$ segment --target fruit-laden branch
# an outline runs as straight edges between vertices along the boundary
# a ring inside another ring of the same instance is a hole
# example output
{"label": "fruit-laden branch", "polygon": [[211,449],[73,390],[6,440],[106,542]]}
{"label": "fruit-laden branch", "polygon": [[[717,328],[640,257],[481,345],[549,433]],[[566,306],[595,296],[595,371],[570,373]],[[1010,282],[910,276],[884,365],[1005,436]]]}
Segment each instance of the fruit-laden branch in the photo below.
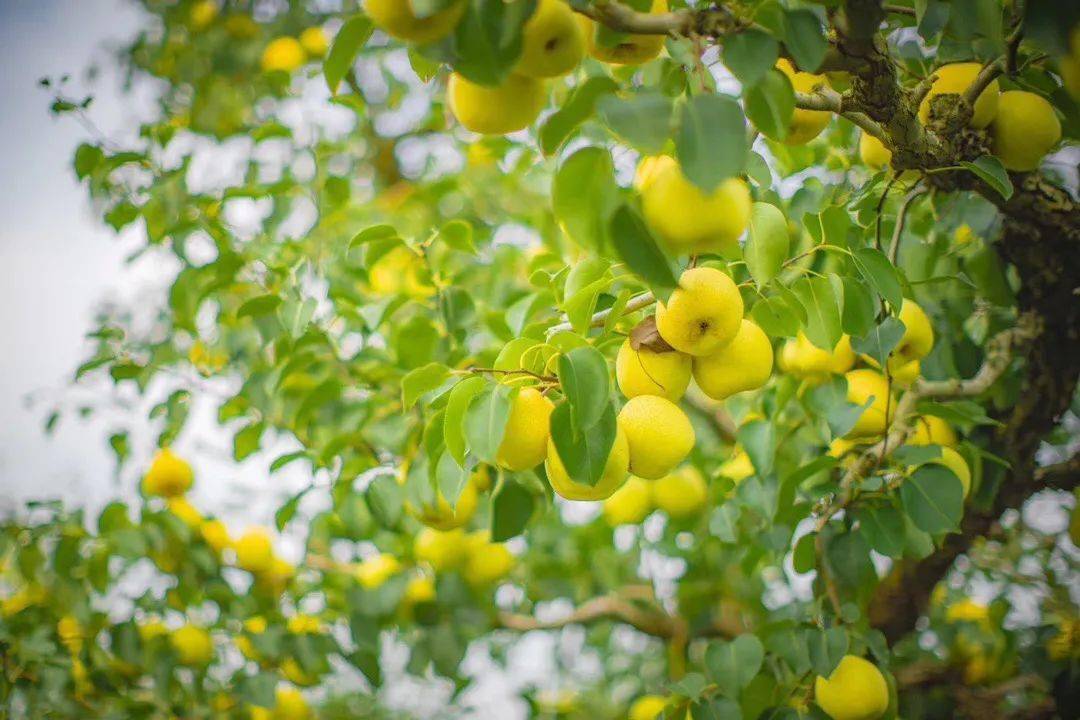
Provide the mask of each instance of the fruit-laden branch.
{"label": "fruit-laden branch", "polygon": [[602,620],[613,620],[627,624],[644,633],[660,638],[669,639],[685,633],[684,623],[680,618],[674,617],[657,609],[649,609],[637,604],[624,593],[615,593],[590,599],[565,617],[552,620],[541,620],[533,616],[503,612],[498,614],[498,622],[504,628],[522,632],[537,630],[559,629],[569,625],[584,624]]}
{"label": "fruit-laden branch", "polygon": [[718,37],[751,27],[753,23],[739,18],[721,6],[698,9],[688,9],[659,13],[641,12],[615,0],[596,0],[591,7],[574,9],[613,30],[620,32],[647,35],[668,35]]}
{"label": "fruit-laden branch", "polygon": [[1063,462],[1039,468],[1035,471],[1034,476],[1035,481],[1049,488],[1072,491],[1080,485],[1080,452]]}

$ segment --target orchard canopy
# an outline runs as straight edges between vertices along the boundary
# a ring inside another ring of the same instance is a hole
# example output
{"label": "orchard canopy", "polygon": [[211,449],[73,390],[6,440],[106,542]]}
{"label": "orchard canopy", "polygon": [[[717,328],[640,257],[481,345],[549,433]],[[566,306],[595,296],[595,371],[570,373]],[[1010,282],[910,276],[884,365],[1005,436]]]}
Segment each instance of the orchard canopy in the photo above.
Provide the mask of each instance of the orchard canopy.
{"label": "orchard canopy", "polygon": [[[1080,431],[1080,216],[1075,139],[1080,136],[1080,4],[1063,0],[621,0],[142,0],[143,28],[116,57],[132,87],[153,89],[155,116],[126,141],[89,134],[73,166],[108,227],[144,238],[139,253],[175,270],[146,324],[125,306],[101,315],[77,377],[153,407],[107,438],[138,503],[109,502],[99,514],[40,501],[4,521],[0,543],[0,718],[312,718],[824,719],[1075,718],[1080,704],[1080,515],[1075,511]],[[311,480],[260,527],[233,527],[187,494],[209,478],[183,438],[194,401],[211,400],[236,462],[260,462],[267,495],[285,467]],[[93,127],[94,103],[45,78],[54,112]],[[544,677],[517,683],[510,659],[554,647]],[[132,447],[133,427],[152,427],[154,447]],[[281,531],[303,537],[302,553],[285,553]]]}

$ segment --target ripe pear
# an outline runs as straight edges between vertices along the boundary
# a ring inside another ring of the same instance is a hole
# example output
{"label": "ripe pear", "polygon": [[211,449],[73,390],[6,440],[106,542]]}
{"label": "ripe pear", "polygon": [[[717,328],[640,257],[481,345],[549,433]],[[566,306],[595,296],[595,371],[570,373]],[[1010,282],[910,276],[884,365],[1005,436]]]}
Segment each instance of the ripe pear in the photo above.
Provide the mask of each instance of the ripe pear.
{"label": "ripe pear", "polygon": [[306,54],[311,57],[317,58],[325,56],[329,48],[329,41],[325,32],[321,27],[316,26],[307,28],[299,35],[298,39]]}
{"label": "ripe pear", "polygon": [[522,52],[515,70],[518,74],[535,78],[548,78],[562,76],[572,71],[582,60],[586,52],[585,32],[569,5],[563,0],[540,0],[535,11],[523,28]]}
{"label": "ripe pear", "polygon": [[851,347],[849,335],[843,335],[831,352],[817,347],[800,331],[796,338],[786,342],[780,353],[779,364],[783,371],[800,378],[819,379],[829,374],[842,374],[851,369],[855,361],[855,354]]}
{"label": "ripe pear", "polygon": [[447,95],[450,111],[465,128],[474,132],[487,135],[501,135],[525,129],[538,117],[547,100],[547,87],[543,81],[511,73],[500,85],[490,87],[473,83],[455,72],[448,82]]}
{"label": "ripe pear", "polygon": [[740,483],[747,478],[755,474],[755,470],[748,454],[740,448],[736,447],[732,456],[719,467],[718,472],[719,476],[728,478],[736,484]]}
{"label": "ripe pear", "polygon": [[[619,65],[637,65],[653,59],[659,55],[664,46],[665,34],[622,34],[618,36],[619,42],[613,46],[604,44],[604,32],[598,24],[583,15],[577,17],[586,38],[589,54],[603,62]],[[650,10],[650,15],[668,12],[668,0],[653,0]]]}
{"label": "ripe pear", "polygon": [[236,556],[236,563],[238,567],[254,574],[259,574],[270,569],[274,560],[273,548],[270,533],[264,528],[256,527],[248,530],[236,541],[234,548]]}
{"label": "ripe pear", "polygon": [[398,246],[378,258],[368,269],[368,281],[371,292],[375,295],[385,297],[402,294],[414,299],[425,299],[434,295],[435,289],[431,284],[429,271],[423,258],[412,250],[404,246]]}
{"label": "ripe pear", "polygon": [[466,0],[458,0],[448,7],[425,18],[417,18],[408,0],[365,0],[364,7],[366,13],[377,27],[397,39],[420,44],[431,43],[449,34],[457,25],[466,9]]}
{"label": "ripe pear", "polygon": [[631,341],[627,340],[621,346],[616,358],[616,380],[621,391],[628,399],[641,395],[658,395],[677,403],[688,387],[691,375],[691,357],[677,351],[655,352],[646,347],[642,347],[637,350],[633,349]]}
{"label": "ripe pear", "polygon": [[261,60],[261,66],[264,71],[269,72],[279,71],[291,73],[303,65],[306,60],[306,54],[299,41],[295,38],[284,36],[273,40],[265,47]]}
{"label": "ripe pear", "polygon": [[435,572],[439,573],[458,569],[467,558],[470,543],[468,537],[459,529],[444,532],[425,527],[415,536],[413,549],[416,559],[429,564]]}
{"label": "ripe pear", "polygon": [[630,707],[628,714],[628,720],[656,720],[661,717],[664,710],[668,704],[666,698],[656,695],[645,695],[638,698]]}
{"label": "ripe pear", "polygon": [[[936,79],[920,105],[918,112],[919,119],[924,125],[929,122],[932,98],[939,95],[952,94],[962,95],[973,82],[982,68],[981,63],[968,62],[945,65],[935,70]],[[978,97],[974,106],[970,126],[976,128],[985,128],[993,121],[999,110],[999,85],[995,79]]]}
{"label": "ripe pear", "polygon": [[915,301],[905,298],[902,303],[899,318],[905,326],[905,332],[897,346],[893,352],[908,358],[924,358],[932,351],[934,343],[934,333],[932,324],[925,312]]}
{"label": "ripe pear", "polygon": [[913,431],[906,444],[916,446],[935,444],[947,447],[956,447],[959,441],[956,432],[948,422],[938,416],[927,415],[916,418],[913,424]]}
{"label": "ripe pear", "polygon": [[516,559],[503,543],[494,543],[490,541],[490,535],[486,530],[470,534],[468,554],[462,572],[463,576],[468,583],[474,587],[483,587],[491,585],[506,577],[514,567]]}
{"label": "ripe pear", "polygon": [[550,432],[550,416],[554,408],[553,403],[534,388],[528,387],[520,390],[512,403],[503,438],[497,453],[497,462],[501,467],[513,471],[523,471],[534,467],[544,461],[547,454],[547,445]]}
{"label": "ripe pear", "polygon": [[466,482],[459,495],[455,506],[451,506],[440,490],[433,503],[416,508],[409,502],[404,503],[406,510],[423,524],[438,530],[446,531],[462,527],[470,521],[476,512],[479,501],[479,493],[477,485],[471,477]]}
{"label": "ripe pear", "polygon": [[737,393],[762,387],[769,380],[773,365],[773,350],[767,335],[753,322],[743,319],[738,332],[732,341],[713,354],[694,358],[693,363],[693,375],[702,391],[714,400],[722,400]]}
{"label": "ripe pear", "polygon": [[887,682],[878,668],[867,660],[853,655],[845,655],[828,679],[818,676],[815,681],[815,702],[834,720],[877,720],[885,713],[889,705],[889,692]]}
{"label": "ripe pear", "polygon": [[177,656],[177,660],[181,665],[194,666],[204,666],[210,663],[214,655],[214,648],[212,639],[208,631],[203,628],[192,625],[184,625],[173,632],[170,637],[170,642]]}
{"label": "ripe pear", "polygon": [[380,587],[391,577],[401,571],[401,563],[394,555],[387,553],[381,553],[372,557],[365,559],[355,566],[353,573],[355,578],[363,588],[370,590]]}
{"label": "ripe pear", "polygon": [[631,472],[641,478],[655,480],[664,476],[685,459],[695,443],[695,434],[689,419],[677,405],[662,397],[643,395],[630,399],[619,413],[618,423],[626,435],[629,451],[629,467]]}
{"label": "ripe pear", "polygon": [[691,465],[687,465],[658,480],[653,484],[653,495],[657,507],[662,510],[673,520],[685,519],[698,514],[704,509],[708,498],[707,485],[699,470]]}
{"label": "ripe pear", "polygon": [[[793,146],[806,144],[819,135],[827,126],[832,118],[832,113],[825,111],[820,111],[795,108],[783,143]],[[829,87],[827,76],[797,71],[790,62],[785,59],[780,59],[775,66],[782,71],[789,79],[795,91],[808,94],[813,93],[816,88],[823,85]]]}
{"label": "ripe pear", "polygon": [[992,127],[992,150],[1009,171],[1032,171],[1037,169],[1043,157],[1057,145],[1062,136],[1061,124],[1052,105],[1039,95],[1023,91],[1008,91],[1001,94],[998,112]]}
{"label": "ripe pear", "polygon": [[859,438],[874,437],[880,435],[886,430],[896,406],[896,399],[891,395],[888,380],[880,373],[871,369],[859,369],[845,373],[848,385],[847,400],[853,404],[862,405],[872,398],[872,402],[864,411],[846,437],[851,438]]}
{"label": "ripe pear", "polygon": [[684,271],[679,280],[679,286],[670,296],[667,303],[658,303],[656,313],[657,330],[665,342],[681,352],[696,356],[708,355],[716,352],[734,338],[740,328],[744,309],[743,300],[736,285],[728,275],[714,268],[699,267]]}
{"label": "ripe pear", "polygon": [[275,694],[274,720],[308,720],[312,717],[311,709],[300,690],[283,686],[276,689]]}
{"label": "ripe pear", "polygon": [[892,156],[891,150],[887,147],[877,138],[865,132],[860,132],[859,155],[863,163],[872,169],[877,170],[883,169],[890,164]]}
{"label": "ripe pear", "polygon": [[627,479],[629,463],[629,452],[626,434],[620,425],[617,429],[616,436],[600,480],[592,487],[571,479],[565,469],[554,443],[549,440],[545,468],[549,482],[556,493],[567,500],[584,501],[596,501],[608,499],[620,488]]}
{"label": "ripe pear", "polygon": [[182,495],[190,488],[193,482],[193,472],[191,466],[168,448],[162,448],[155,455],[142,481],[142,489],[144,494],[148,496],[175,497]]}
{"label": "ripe pear", "polygon": [[652,484],[640,478],[631,476],[626,481],[613,495],[604,501],[603,510],[603,515],[607,523],[613,527],[625,524],[639,524],[648,516],[653,509],[653,499]]}
{"label": "ripe pear", "polygon": [[752,207],[750,190],[743,178],[728,178],[707,194],[687,178],[676,161],[667,155],[643,160],[637,183],[641,195],[643,214],[649,226],[671,250],[677,253],[718,252],[732,252],[738,249],[738,240],[748,225]]}

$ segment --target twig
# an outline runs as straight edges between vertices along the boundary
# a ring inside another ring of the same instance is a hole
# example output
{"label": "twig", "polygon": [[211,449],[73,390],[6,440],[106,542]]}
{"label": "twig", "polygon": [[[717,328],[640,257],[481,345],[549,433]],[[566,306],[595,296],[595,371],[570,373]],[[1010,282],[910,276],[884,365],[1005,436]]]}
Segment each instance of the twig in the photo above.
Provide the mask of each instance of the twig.
{"label": "twig", "polygon": [[916,186],[906,196],[898,212],[894,230],[888,253],[889,260],[895,265],[897,259],[901,237],[906,223],[906,217],[909,209],[916,199],[930,192],[926,189]]}
{"label": "twig", "polygon": [[1056,464],[1037,468],[1034,473],[1034,478],[1037,482],[1053,488],[1064,490],[1071,490],[1080,485],[1080,451],[1067,460]]}
{"label": "twig", "polygon": [[[623,315],[628,314],[647,307],[657,302],[655,296],[650,292],[646,292],[631,298],[627,303],[623,311]],[[611,307],[594,314],[590,320],[589,327],[599,327],[604,325],[611,313]],[[560,332],[573,331],[573,325],[568,321],[564,321],[549,328],[546,334],[549,338]]]}
{"label": "twig", "polygon": [[976,102],[984,90],[1005,71],[1006,57],[1001,57],[983,66],[973,82],[963,93],[963,98],[970,108],[974,108]]}
{"label": "twig", "polygon": [[887,134],[881,126],[864,113],[860,112],[843,110],[843,96],[826,87],[819,87],[812,93],[795,92],[796,107],[802,109],[835,113],[848,120],[868,134],[873,136],[891,147],[891,143]]}
{"label": "twig", "polygon": [[889,13],[907,15],[913,17],[917,17],[916,11],[913,7],[909,7],[892,4],[883,4],[882,8],[885,12]]}
{"label": "twig", "polygon": [[546,383],[560,383],[559,379],[554,376],[543,375],[526,369],[503,369],[472,367],[468,367],[465,372],[476,374],[517,375],[524,375]]}
{"label": "twig", "polygon": [[521,632],[558,629],[575,624],[586,624],[600,620],[611,619],[625,623],[647,634],[662,638],[674,638],[679,631],[679,622],[671,616],[659,611],[648,611],[634,604],[619,594],[610,594],[587,601],[562,619],[542,621],[533,616],[503,612],[498,614],[498,624],[505,628]]}

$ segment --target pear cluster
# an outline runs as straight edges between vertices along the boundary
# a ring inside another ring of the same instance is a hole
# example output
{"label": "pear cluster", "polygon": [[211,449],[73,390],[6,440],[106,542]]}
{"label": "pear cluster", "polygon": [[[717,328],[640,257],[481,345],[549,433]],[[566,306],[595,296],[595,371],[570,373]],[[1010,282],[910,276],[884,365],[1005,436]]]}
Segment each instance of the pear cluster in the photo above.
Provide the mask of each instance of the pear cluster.
{"label": "pear cluster", "polygon": [[[454,72],[447,83],[448,109],[463,128],[484,135],[501,135],[525,129],[533,123],[547,104],[550,80],[562,77],[574,71],[587,55],[611,65],[636,65],[655,59],[663,49],[664,35],[640,35],[612,33],[583,15],[575,13],[565,0],[540,0],[523,28],[521,53],[512,71],[497,84],[483,84]],[[455,31],[467,8],[467,0],[458,0],[430,16],[418,17],[409,3],[398,0],[365,0],[365,10],[376,26],[392,37],[418,45],[437,42]],[[650,9],[652,14],[668,12],[668,0],[654,0]]]}

